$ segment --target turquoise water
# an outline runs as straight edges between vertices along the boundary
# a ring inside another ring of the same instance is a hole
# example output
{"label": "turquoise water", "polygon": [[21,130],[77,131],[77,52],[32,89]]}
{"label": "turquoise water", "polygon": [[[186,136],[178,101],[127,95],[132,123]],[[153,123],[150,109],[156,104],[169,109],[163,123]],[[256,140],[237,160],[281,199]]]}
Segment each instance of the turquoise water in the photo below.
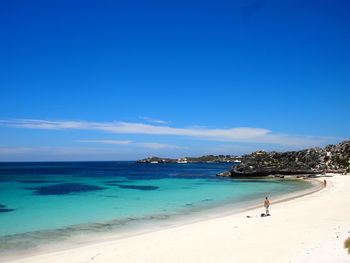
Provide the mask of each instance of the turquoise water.
{"label": "turquoise water", "polygon": [[174,216],[188,214],[192,212],[230,203],[239,207],[268,196],[275,196],[309,188],[310,184],[305,182],[273,179],[245,179],[217,178],[215,174],[229,169],[233,164],[139,164],[132,162],[70,162],[68,163],[36,163],[0,164],[0,252],[19,247],[27,248],[50,240],[71,238],[75,234],[87,233],[97,233],[122,230],[131,222],[135,223],[170,218]]}

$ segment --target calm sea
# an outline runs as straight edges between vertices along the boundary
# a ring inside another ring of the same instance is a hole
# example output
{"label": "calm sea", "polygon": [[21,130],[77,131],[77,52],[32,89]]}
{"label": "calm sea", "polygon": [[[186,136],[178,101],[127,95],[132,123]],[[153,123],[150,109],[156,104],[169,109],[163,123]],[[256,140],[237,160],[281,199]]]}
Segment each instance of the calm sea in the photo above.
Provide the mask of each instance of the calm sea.
{"label": "calm sea", "polygon": [[44,163],[0,163],[0,253],[15,249],[27,249],[49,242],[68,239],[74,236],[89,233],[94,234],[115,231],[121,231],[131,225],[137,226],[148,225],[153,221],[165,220],[181,215],[193,215],[197,212],[229,203],[238,207],[262,200],[266,195],[275,196],[303,189],[310,187],[310,183],[304,182],[273,179],[261,179],[255,180],[224,178],[217,178],[216,174],[229,169],[233,165],[229,163],[191,164],[142,164],[130,162],[46,162]]}

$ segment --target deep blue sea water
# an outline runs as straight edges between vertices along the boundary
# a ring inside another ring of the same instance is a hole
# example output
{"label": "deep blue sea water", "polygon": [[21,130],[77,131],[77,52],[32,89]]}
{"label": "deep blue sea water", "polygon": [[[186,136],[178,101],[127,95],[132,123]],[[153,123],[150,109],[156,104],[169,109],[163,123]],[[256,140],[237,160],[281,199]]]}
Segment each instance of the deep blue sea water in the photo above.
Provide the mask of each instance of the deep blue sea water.
{"label": "deep blue sea water", "polygon": [[63,240],[82,233],[101,233],[111,231],[117,231],[127,227],[130,222],[136,223],[169,218],[179,215],[191,214],[195,211],[202,210],[229,203],[238,207],[263,199],[266,195],[275,196],[292,192],[310,187],[310,183],[290,180],[268,179],[245,179],[217,178],[216,174],[229,169],[233,165],[229,163],[169,164],[145,164],[130,162],[47,162],[43,163],[0,163],[0,252],[17,248],[26,248],[57,239]]}

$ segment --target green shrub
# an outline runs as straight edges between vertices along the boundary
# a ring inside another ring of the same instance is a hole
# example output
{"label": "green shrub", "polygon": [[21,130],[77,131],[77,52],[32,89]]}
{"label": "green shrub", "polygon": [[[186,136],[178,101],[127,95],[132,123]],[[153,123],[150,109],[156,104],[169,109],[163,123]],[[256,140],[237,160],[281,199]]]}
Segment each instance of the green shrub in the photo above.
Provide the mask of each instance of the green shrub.
{"label": "green shrub", "polygon": [[350,253],[350,237],[346,239],[344,243],[344,248],[347,248],[348,250],[349,255]]}

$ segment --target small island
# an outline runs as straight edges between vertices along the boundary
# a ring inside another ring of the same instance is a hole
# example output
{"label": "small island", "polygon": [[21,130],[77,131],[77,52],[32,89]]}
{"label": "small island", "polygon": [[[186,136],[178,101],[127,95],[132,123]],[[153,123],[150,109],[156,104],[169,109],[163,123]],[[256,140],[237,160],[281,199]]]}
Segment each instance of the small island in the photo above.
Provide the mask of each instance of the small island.
{"label": "small island", "polygon": [[150,157],[140,160],[137,161],[137,163],[150,163],[154,164],[159,163],[237,163],[241,162],[241,157],[236,156],[232,155],[204,155],[206,156],[196,157],[186,157],[175,159],[168,158],[154,157]]}

